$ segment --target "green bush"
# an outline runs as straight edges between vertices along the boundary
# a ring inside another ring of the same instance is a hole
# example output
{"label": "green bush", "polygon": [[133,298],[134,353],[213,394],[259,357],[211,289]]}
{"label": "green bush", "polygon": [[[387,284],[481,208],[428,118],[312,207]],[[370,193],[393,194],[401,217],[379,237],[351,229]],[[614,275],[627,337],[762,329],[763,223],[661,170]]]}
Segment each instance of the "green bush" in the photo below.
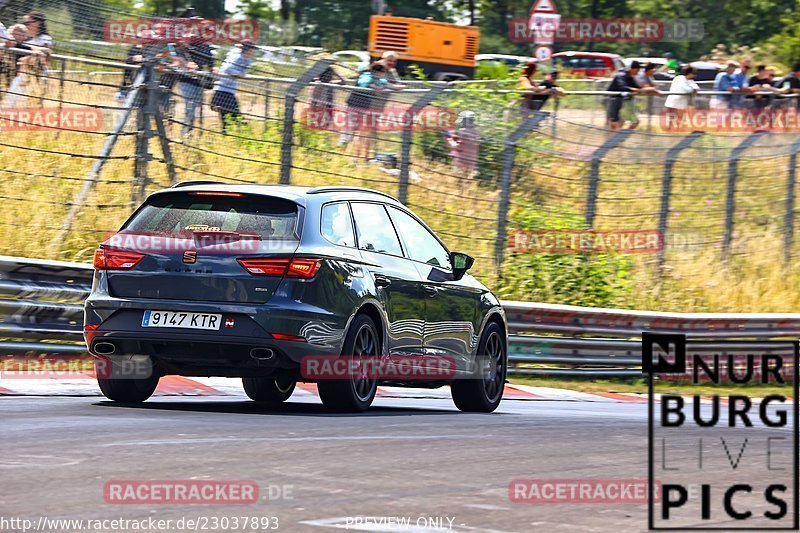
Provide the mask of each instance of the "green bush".
{"label": "green bush", "polygon": [[[620,254],[582,254],[516,253],[510,255],[504,263],[496,292],[501,298],[528,301],[544,301],[575,305],[606,307],[612,307],[622,304],[632,293],[633,262],[628,256]],[[522,230],[577,230],[586,229],[582,218],[546,213],[536,204],[519,200],[510,214],[510,228]]]}

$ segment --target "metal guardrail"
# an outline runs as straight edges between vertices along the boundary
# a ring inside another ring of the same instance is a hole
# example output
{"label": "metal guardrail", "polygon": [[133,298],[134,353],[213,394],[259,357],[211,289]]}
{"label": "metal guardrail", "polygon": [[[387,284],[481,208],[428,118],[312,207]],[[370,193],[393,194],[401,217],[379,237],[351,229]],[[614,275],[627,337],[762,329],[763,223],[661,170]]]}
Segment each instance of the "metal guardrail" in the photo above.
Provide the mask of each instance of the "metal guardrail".
{"label": "metal guardrail", "polygon": [[[795,338],[800,336],[800,314],[673,313],[594,308],[550,304],[504,301],[509,332],[509,373],[513,375],[543,375],[593,378],[641,376],[641,332],[682,333],[693,339],[692,350],[701,353],[741,354],[752,350],[752,346],[724,342],[725,340]],[[92,267],[86,264],[0,256],[0,354],[73,356],[87,353],[82,341],[83,301],[91,289]]]}

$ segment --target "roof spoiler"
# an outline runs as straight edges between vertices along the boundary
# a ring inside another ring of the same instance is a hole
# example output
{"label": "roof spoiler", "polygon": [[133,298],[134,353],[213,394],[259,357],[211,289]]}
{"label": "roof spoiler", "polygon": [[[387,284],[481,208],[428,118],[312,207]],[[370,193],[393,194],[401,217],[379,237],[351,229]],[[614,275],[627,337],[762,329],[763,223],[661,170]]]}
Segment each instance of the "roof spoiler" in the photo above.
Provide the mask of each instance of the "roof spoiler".
{"label": "roof spoiler", "polygon": [[169,188],[178,188],[199,185],[226,185],[226,183],[208,180],[191,180],[189,181],[185,181],[174,184]]}

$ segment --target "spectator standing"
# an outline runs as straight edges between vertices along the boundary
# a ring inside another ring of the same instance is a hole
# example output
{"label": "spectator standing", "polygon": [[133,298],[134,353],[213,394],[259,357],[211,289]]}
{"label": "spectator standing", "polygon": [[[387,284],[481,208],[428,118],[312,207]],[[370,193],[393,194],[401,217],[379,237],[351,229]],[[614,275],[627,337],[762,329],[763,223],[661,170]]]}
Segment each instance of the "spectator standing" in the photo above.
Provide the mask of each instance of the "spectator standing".
{"label": "spectator standing", "polygon": [[748,88],[748,73],[751,67],[751,59],[747,57],[741,60],[739,68],[734,73],[734,77],[736,81],[739,91],[733,95],[731,99],[732,107],[735,108],[739,108],[743,107],[743,95]]}
{"label": "spectator standing", "polygon": [[47,32],[46,18],[43,12],[37,11],[32,11],[23,16],[22,22],[25,26],[30,36],[25,43],[32,46],[52,48],[53,39]]}
{"label": "spectator standing", "polygon": [[184,101],[185,109],[184,121],[181,130],[182,135],[186,135],[192,130],[197,110],[203,104],[203,91],[210,76],[210,72],[213,67],[212,49],[205,39],[198,35],[189,35],[184,40],[178,52],[180,66],[187,71],[178,78],[178,88]]}
{"label": "spectator standing", "polygon": [[664,68],[666,72],[672,75],[677,75],[680,70],[680,64],[678,60],[673,57],[672,53],[666,52],[663,56],[666,61]]}
{"label": "spectator standing", "polygon": [[793,96],[794,103],[789,107],[794,107],[800,109],[800,62],[797,62],[793,67],[792,72],[784,78],[781,89],[781,93],[795,96]]}
{"label": "spectator standing", "polygon": [[524,67],[518,81],[518,88],[523,91],[527,91],[522,95],[521,106],[521,111],[523,119],[528,117],[534,112],[540,110],[547,98],[546,96],[543,100],[535,98],[549,92],[550,89],[541,85],[534,79],[537,69],[537,63],[534,61],[530,61]]}
{"label": "spectator standing", "polygon": [[219,78],[214,85],[214,93],[211,103],[212,109],[219,112],[223,132],[225,131],[227,122],[232,119],[237,120],[242,116],[236,94],[238,88],[239,80],[245,77],[247,71],[253,60],[257,47],[253,42],[246,40],[235,46],[227,55],[218,72]]}
{"label": "spectator standing", "polygon": [[33,55],[12,55],[9,59],[7,67],[10,81],[4,105],[10,107],[16,107],[27,98],[31,79],[41,72],[41,60],[50,52],[48,48],[35,46],[27,44],[31,36],[25,24],[16,24],[7,29],[9,39],[4,42],[7,47],[31,51]]}
{"label": "spectator standing", "polygon": [[690,107],[692,100],[692,96],[699,90],[699,86],[694,80],[696,75],[692,66],[684,66],[680,74],[672,80],[669,91],[671,94],[666,99],[665,104],[665,108],[683,111]]}
{"label": "spectator standing", "polygon": [[450,154],[452,161],[453,169],[456,174],[463,173],[464,177],[472,177],[477,169],[479,154],[480,134],[475,123],[475,113],[470,111],[459,112],[456,122],[456,129],[451,132],[445,132],[445,137],[448,144],[451,149]]}
{"label": "spectator standing", "polygon": [[642,88],[651,88],[655,89],[656,87],[655,81],[653,77],[657,68],[656,63],[648,62],[644,67],[642,71],[637,75],[635,79],[638,85]]}
{"label": "spectator standing", "polygon": [[770,86],[770,90],[775,93],[775,96],[769,95],[770,107],[779,107],[782,102],[778,95],[782,94],[782,90],[783,78],[775,67],[769,66],[767,68],[767,79]]}
{"label": "spectator standing", "polygon": [[386,67],[381,61],[372,64],[369,69],[361,73],[358,78],[356,84],[359,89],[352,91],[347,100],[347,131],[340,139],[340,145],[347,145],[358,130],[357,138],[354,143],[354,155],[358,158],[368,159],[373,137],[373,133],[377,128],[377,121],[385,100],[385,92],[388,88],[389,83],[385,77]]}
{"label": "spectator standing", "polygon": [[734,103],[733,94],[740,91],[739,80],[735,74],[737,66],[734,62],[729,63],[724,71],[718,73],[714,80],[713,91],[718,92],[724,92],[729,94],[713,95],[710,101],[710,107],[713,109],[729,109],[733,107]]}
{"label": "spectator standing", "polygon": [[29,37],[22,43],[32,48],[30,49],[38,52],[34,55],[25,57],[19,60],[38,83],[38,92],[43,96],[47,91],[47,68],[50,62],[51,50],[53,42],[52,38],[48,33],[45,14],[40,11],[31,11],[22,17],[22,23],[25,27]]}
{"label": "spectator standing", "polygon": [[756,69],[756,74],[749,78],[748,83],[748,91],[750,94],[746,97],[752,100],[753,106],[757,109],[763,109],[769,106],[772,98],[771,95],[759,94],[755,93],[774,92],[775,89],[769,79],[769,74],[765,65],[758,65]]}
{"label": "spectator standing", "polygon": [[385,79],[391,84],[401,84],[402,81],[397,70],[398,53],[394,51],[385,51],[382,55],[380,62],[384,64],[387,69]]}
{"label": "spectator standing", "polygon": [[335,99],[334,88],[329,85],[340,85],[345,83],[344,78],[335,72],[332,66],[329,66],[318,78],[319,85],[314,86],[311,95],[309,110],[309,122],[320,129],[330,130],[334,125]]}
{"label": "spectator standing", "polygon": [[623,93],[609,96],[607,106],[607,116],[608,126],[614,130],[620,129],[626,121],[630,123],[629,129],[635,129],[639,123],[637,107],[632,94],[641,92],[650,93],[657,92],[652,88],[641,88],[635,79],[641,68],[641,64],[637,61],[633,61],[629,68],[620,70],[616,73],[605,91]]}
{"label": "spectator standing", "polygon": [[547,73],[544,79],[539,83],[539,87],[543,89],[543,92],[533,95],[532,101],[533,109],[537,111],[542,109],[551,96],[557,98],[564,94],[562,89],[557,85],[558,71],[554,70]]}

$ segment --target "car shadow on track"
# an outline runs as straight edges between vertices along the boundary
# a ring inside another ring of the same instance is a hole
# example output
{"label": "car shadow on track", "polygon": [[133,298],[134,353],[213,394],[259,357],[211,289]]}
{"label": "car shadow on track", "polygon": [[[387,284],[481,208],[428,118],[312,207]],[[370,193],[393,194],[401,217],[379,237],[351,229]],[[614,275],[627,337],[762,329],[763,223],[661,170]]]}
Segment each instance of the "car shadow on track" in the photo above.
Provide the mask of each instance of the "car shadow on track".
{"label": "car shadow on track", "polygon": [[138,410],[157,410],[214,413],[284,416],[358,417],[385,416],[454,415],[459,411],[431,408],[419,408],[374,406],[362,413],[334,413],[326,410],[320,403],[288,402],[273,407],[250,401],[193,401],[151,401],[131,404],[107,401],[100,401],[92,404],[99,407]]}

